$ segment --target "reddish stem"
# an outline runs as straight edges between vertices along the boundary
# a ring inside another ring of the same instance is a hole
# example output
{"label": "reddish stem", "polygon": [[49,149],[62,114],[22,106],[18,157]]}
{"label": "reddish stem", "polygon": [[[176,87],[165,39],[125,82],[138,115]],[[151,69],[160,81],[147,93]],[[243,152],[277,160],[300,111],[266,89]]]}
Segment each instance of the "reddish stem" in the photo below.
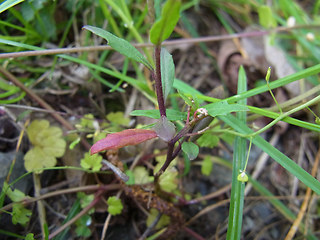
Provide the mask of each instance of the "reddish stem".
{"label": "reddish stem", "polygon": [[164,101],[163,90],[162,82],[161,77],[161,46],[159,45],[155,47],[155,62],[156,66],[155,69],[155,73],[153,76],[155,80],[155,86],[158,103],[159,106],[160,116],[166,116],[166,110]]}

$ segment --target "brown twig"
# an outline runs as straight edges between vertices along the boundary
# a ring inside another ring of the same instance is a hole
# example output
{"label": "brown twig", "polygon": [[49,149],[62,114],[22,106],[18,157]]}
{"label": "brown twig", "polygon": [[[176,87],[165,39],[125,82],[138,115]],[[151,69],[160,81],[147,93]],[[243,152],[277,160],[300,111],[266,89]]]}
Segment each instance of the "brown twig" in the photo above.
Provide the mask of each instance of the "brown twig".
{"label": "brown twig", "polygon": [[101,197],[101,195],[105,192],[102,190],[100,190],[96,195],[94,199],[89,205],[84,208],[73,218],[65,224],[59,228],[54,232],[50,234],[48,238],[51,239],[53,238],[63,231],[71,225],[76,221],[79,219],[91,209],[100,201]]}
{"label": "brown twig", "polygon": [[[121,184],[112,184],[108,185],[91,185],[65,189],[41,195],[39,197],[31,198],[27,198],[21,201],[15,203],[21,203],[25,205],[27,205],[37,201],[45,199],[56,196],[59,196],[63,194],[68,194],[76,192],[87,191],[93,191],[102,190],[107,191],[116,190],[121,188]],[[14,203],[12,203],[5,206],[0,209],[0,214],[11,209]]]}
{"label": "brown twig", "polygon": [[[300,25],[292,27],[279,27],[274,29],[263,31],[255,31],[251,32],[230,34],[229,35],[211,36],[194,38],[186,39],[181,39],[164,41],[161,46],[166,46],[184,44],[191,44],[220,41],[232,39],[237,38],[242,38],[257,37],[267,35],[273,32],[283,32],[301,28],[306,29],[319,28],[320,25]],[[22,57],[33,56],[50,55],[63,54],[85,52],[99,51],[103,51],[113,49],[109,46],[105,45],[106,46],[90,46],[70,48],[47,49],[41,50],[24,51],[11,53],[4,53],[0,54],[0,59],[4,59]],[[140,44],[131,44],[137,48],[149,47],[153,47],[154,45],[150,43],[146,43]]]}
{"label": "brown twig", "polygon": [[[296,233],[299,228],[301,222],[308,206],[312,191],[311,188],[308,187],[306,191],[306,195],[302,204],[299,212],[297,216],[285,238],[285,240],[292,240]],[[319,162],[320,156],[320,150],[319,150],[316,157],[315,162],[313,166],[311,174],[313,177],[315,176],[318,169]]]}

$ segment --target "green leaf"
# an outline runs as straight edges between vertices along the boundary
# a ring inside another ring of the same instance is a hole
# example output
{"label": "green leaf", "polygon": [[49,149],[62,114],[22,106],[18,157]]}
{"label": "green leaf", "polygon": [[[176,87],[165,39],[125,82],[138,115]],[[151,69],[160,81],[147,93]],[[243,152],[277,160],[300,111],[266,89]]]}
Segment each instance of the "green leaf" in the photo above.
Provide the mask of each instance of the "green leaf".
{"label": "green leaf", "polygon": [[20,224],[23,226],[24,226],[29,222],[30,218],[31,214],[32,216],[32,211],[28,209],[26,209],[23,205],[23,204],[18,203],[14,203],[12,209],[12,223],[15,224],[19,223]]}
{"label": "green leaf", "polygon": [[129,118],[124,117],[124,113],[120,111],[118,112],[112,112],[110,113],[106,116],[107,120],[108,120],[113,123],[117,125],[129,126],[130,120]]}
{"label": "green leaf", "polygon": [[34,235],[33,233],[28,233],[25,238],[25,240],[35,240]]}
{"label": "green leaf", "polygon": [[90,237],[92,233],[91,232],[90,228],[87,226],[90,226],[92,222],[90,215],[86,214],[79,219],[75,222],[76,226],[76,230],[75,230],[78,237]]}
{"label": "green leaf", "polygon": [[[169,192],[173,192],[178,189],[178,172],[175,166],[177,165],[177,161],[175,160],[173,160],[169,165],[166,171],[160,176],[159,181],[160,188],[164,191]],[[157,164],[154,169],[153,171],[154,175],[159,171],[165,162],[166,161],[166,157],[165,155],[161,155],[156,157]],[[154,155],[155,154],[159,153],[159,151],[154,151]]]}
{"label": "green leaf", "polygon": [[159,178],[159,184],[162,190],[168,192],[173,192],[178,189],[178,171],[173,167],[171,166],[167,168],[167,169]]}
{"label": "green leaf", "polygon": [[[244,193],[244,188],[245,186],[243,181],[238,181],[238,176],[239,172],[245,168],[246,162],[246,139],[238,136],[236,136],[234,146],[232,174],[232,182],[231,197],[229,215],[228,229],[227,234],[227,240],[239,239],[240,240],[241,236],[242,221],[243,217]],[[245,71],[243,67],[244,66],[240,66],[238,74],[238,89],[237,93],[240,94],[247,90],[247,79]],[[242,112],[237,112],[236,116],[238,121],[245,125],[247,120],[247,115],[246,111],[240,111]],[[241,104],[246,105],[247,101],[246,99],[242,99],[238,101]]]}
{"label": "green leaf", "polygon": [[153,177],[151,176],[149,176],[149,174],[146,168],[142,166],[138,166],[133,169],[133,173],[135,184],[145,184],[149,183],[153,181]]}
{"label": "green leaf", "polygon": [[[82,209],[88,206],[94,199],[94,195],[92,194],[86,194],[83,192],[78,192],[77,195],[77,197],[80,201],[80,205]],[[94,208],[91,208],[88,213],[89,214],[95,213],[94,212]]]}
{"label": "green leaf", "polygon": [[[160,115],[159,110],[155,109],[151,109],[153,110],[135,110],[130,113],[131,116],[143,116],[148,117],[154,119],[159,119],[160,117]],[[167,109],[166,111],[167,115],[167,119],[170,121],[186,120],[187,118],[187,114],[186,112],[182,112],[172,109]]]}
{"label": "green leaf", "polygon": [[28,172],[34,171],[39,174],[43,172],[43,170],[38,170],[42,168],[54,167],[56,164],[56,158],[53,156],[48,155],[41,147],[36,146],[27,152],[27,153],[24,157],[25,163],[25,167]]}
{"label": "green leaf", "polygon": [[117,215],[121,213],[122,212],[123,206],[121,200],[114,196],[110,197],[109,197],[107,201],[108,207],[108,211],[112,216]]}
{"label": "green leaf", "polygon": [[127,41],[123,39],[119,38],[112,34],[107,31],[103,30],[103,29],[88,25],[83,27],[83,28],[88,30],[97,35],[107,40],[109,45],[115,50],[127,57],[139,62],[143,64],[148,68],[151,70],[153,69],[152,65],[148,62],[146,58],[134,47]]}
{"label": "green leaf", "polygon": [[199,100],[196,95],[194,95],[190,93],[186,93],[180,90],[178,90],[178,92],[180,96],[185,102],[186,104],[190,106],[195,110],[199,108],[200,104]]}
{"label": "green leaf", "polygon": [[80,164],[82,168],[87,169],[92,169],[92,171],[99,171],[101,169],[102,165],[102,156],[97,154],[91,155],[87,152],[84,157],[81,161]]}
{"label": "green leaf", "polygon": [[195,144],[192,142],[186,142],[182,143],[182,151],[187,154],[188,158],[191,160],[193,160],[198,156],[199,152],[199,147]]}
{"label": "green leaf", "polygon": [[206,176],[209,176],[212,170],[213,166],[213,161],[212,163],[211,158],[210,156],[206,156],[203,160],[201,166],[201,173]]}
{"label": "green leaf", "polygon": [[7,189],[7,192],[6,193],[9,198],[14,202],[18,202],[23,200],[26,197],[24,193],[21,191],[17,189],[13,189],[15,190],[13,192],[6,181],[5,183],[4,181],[3,188]]}
{"label": "green leaf", "polygon": [[261,26],[265,27],[263,28],[267,28],[276,27],[277,25],[277,23],[274,17],[273,16],[272,11],[270,7],[266,5],[262,5],[258,7],[259,22]]}
{"label": "green leaf", "polygon": [[94,122],[94,115],[92,114],[87,114],[85,115],[81,118],[80,123],[83,128],[94,128],[93,124]]}
{"label": "green leaf", "polygon": [[179,0],[168,0],[164,5],[161,14],[161,18],[157,21],[155,22],[150,31],[150,40],[153,44],[158,45],[169,37],[173,31],[180,17],[180,11],[181,1]]}
{"label": "green leaf", "polygon": [[161,60],[161,67],[160,65],[161,71],[161,76],[163,91],[164,99],[165,101],[170,92],[173,85],[175,74],[175,67],[172,56],[165,48],[161,48],[161,52],[160,56]]}
{"label": "green leaf", "polygon": [[205,132],[198,140],[197,138],[197,143],[198,143],[200,147],[207,147],[212,148],[218,145],[219,141],[219,137],[218,137],[214,135],[210,132]]}
{"label": "green leaf", "polygon": [[[170,217],[166,215],[162,215],[159,220],[155,227],[156,230],[158,230],[166,226],[170,223]],[[153,208],[150,211],[150,213],[146,221],[146,225],[149,227],[151,226],[156,219],[159,213],[157,209]]]}
{"label": "green leaf", "polygon": [[219,102],[213,103],[203,106],[203,108],[207,109],[209,115],[213,117],[215,117],[219,115],[225,115],[232,112],[248,111],[248,109],[245,105],[237,104],[229,104],[225,101],[221,101]]}
{"label": "green leaf", "polygon": [[[66,146],[66,141],[62,137],[62,130],[58,127],[50,127],[48,120],[35,120],[27,127],[27,133],[30,141],[34,146],[34,148],[30,149],[24,157],[25,161],[25,167],[27,171],[31,171],[41,168],[52,167],[56,165],[56,157],[62,157],[64,154]],[[43,170],[38,170],[37,173],[41,173]]]}

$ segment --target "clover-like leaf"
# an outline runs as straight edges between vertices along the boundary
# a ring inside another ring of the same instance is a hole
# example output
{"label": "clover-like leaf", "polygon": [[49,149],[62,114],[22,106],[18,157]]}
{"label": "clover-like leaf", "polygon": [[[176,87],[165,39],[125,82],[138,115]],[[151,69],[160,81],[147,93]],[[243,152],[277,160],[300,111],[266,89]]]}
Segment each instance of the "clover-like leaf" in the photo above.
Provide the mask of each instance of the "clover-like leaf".
{"label": "clover-like leaf", "polygon": [[[27,127],[27,133],[30,141],[34,146],[34,148],[30,149],[24,157],[25,161],[25,167],[27,171],[34,171],[32,170],[48,167],[52,167],[56,165],[56,157],[60,157],[64,154],[66,146],[66,141],[62,137],[62,130],[58,127],[50,126],[49,121],[45,120],[35,120]],[[41,173],[43,170],[37,170],[37,173]]]}
{"label": "clover-like leaf", "polygon": [[123,206],[121,200],[114,196],[110,197],[109,197],[107,201],[108,207],[108,211],[112,216],[117,215],[121,213],[122,212]]}
{"label": "clover-like leaf", "polygon": [[130,145],[136,145],[143,142],[157,137],[157,136],[156,132],[152,130],[138,129],[129,129],[116,133],[108,134],[106,138],[100,140],[93,145],[90,150],[91,154],[94,154],[104,150],[117,149]]}
{"label": "clover-like leaf", "polygon": [[89,153],[85,153],[85,155],[83,159],[82,158],[80,164],[82,168],[87,169],[92,169],[92,171],[99,171],[102,166],[102,156],[98,155],[99,154],[90,155]]}
{"label": "clover-like leaf", "polygon": [[26,155],[24,157],[25,163],[25,167],[27,171],[34,171],[34,169],[36,173],[42,173],[43,170],[39,170],[39,169],[48,167],[52,167],[56,165],[56,157],[47,154],[43,149],[43,148],[36,146],[28,151]]}
{"label": "clover-like leaf", "polygon": [[25,240],[35,240],[34,235],[33,233],[28,233],[25,238]]}
{"label": "clover-like leaf", "polygon": [[18,203],[14,203],[12,207],[12,223],[15,224],[19,223],[20,224],[23,226],[24,226],[29,222],[30,218],[31,214],[32,216],[32,211],[28,209],[27,209],[22,205],[24,204]]}
{"label": "clover-like leaf", "polygon": [[84,114],[84,118],[83,116],[80,121],[80,125],[84,128],[93,128],[94,116],[93,114],[86,114],[85,116]]}
{"label": "clover-like leaf", "polygon": [[120,112],[113,112],[109,113],[106,117],[109,121],[118,125],[128,126],[130,122],[130,119],[126,117],[124,117],[124,113],[119,111]]}
{"label": "clover-like leaf", "polygon": [[91,232],[90,228],[87,226],[90,226],[92,222],[91,216],[87,214],[85,214],[79,219],[75,222],[76,227],[75,231],[78,237],[86,237],[84,238],[90,237],[92,233]]}

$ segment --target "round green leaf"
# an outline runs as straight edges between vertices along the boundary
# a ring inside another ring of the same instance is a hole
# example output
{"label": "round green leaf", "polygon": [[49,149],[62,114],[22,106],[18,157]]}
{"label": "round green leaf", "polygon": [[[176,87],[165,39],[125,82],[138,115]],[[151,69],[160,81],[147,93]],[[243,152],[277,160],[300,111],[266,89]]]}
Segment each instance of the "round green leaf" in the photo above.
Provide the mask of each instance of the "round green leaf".
{"label": "round green leaf", "polygon": [[[55,156],[49,155],[41,148],[37,146],[35,147],[27,152],[27,153],[24,157],[25,163],[25,167],[27,171],[33,171],[37,169],[43,168],[52,167],[56,165],[56,158],[54,157]],[[37,170],[36,173],[41,173],[44,171],[42,170]]]}
{"label": "round green leaf", "polygon": [[184,142],[182,145],[182,151],[187,154],[188,158],[191,160],[193,160],[198,156],[199,152],[199,147],[195,144],[192,142]]}
{"label": "round green leaf", "polygon": [[114,196],[113,197],[109,197],[107,201],[108,207],[108,212],[112,215],[117,215],[121,213],[123,208],[123,204],[122,206],[121,200]]}

